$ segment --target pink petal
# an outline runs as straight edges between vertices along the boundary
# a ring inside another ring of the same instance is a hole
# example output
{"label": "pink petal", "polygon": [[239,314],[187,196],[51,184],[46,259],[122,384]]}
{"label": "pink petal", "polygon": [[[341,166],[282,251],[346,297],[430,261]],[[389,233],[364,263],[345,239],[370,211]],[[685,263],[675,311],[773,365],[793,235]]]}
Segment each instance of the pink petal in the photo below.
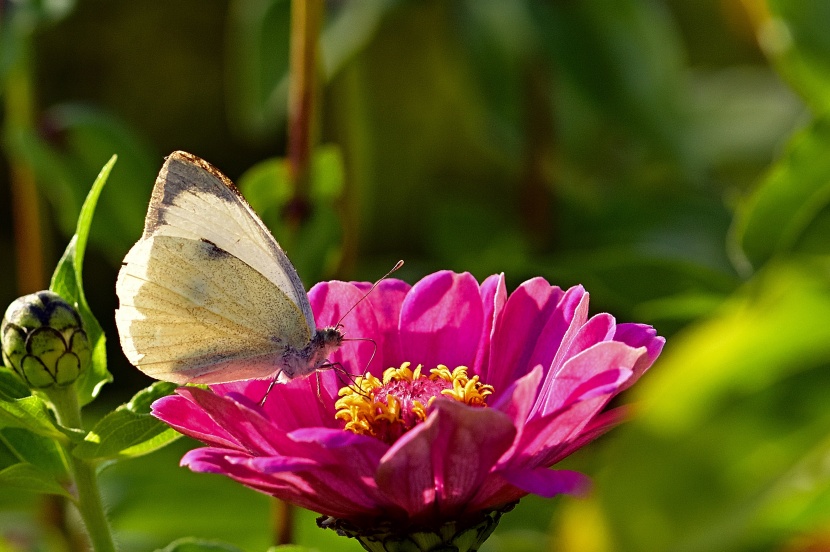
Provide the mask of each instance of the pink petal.
{"label": "pink petal", "polygon": [[[374,477],[382,457],[389,449],[388,445],[374,438],[347,431],[312,427],[293,431],[289,437],[301,451],[303,457],[314,459],[315,467],[309,467],[307,477],[314,477],[326,480],[325,485],[339,493],[348,495],[364,504],[380,501],[384,502],[374,482]],[[354,496],[363,496],[358,500]]]}
{"label": "pink petal", "polygon": [[563,360],[567,355],[572,341],[587,321],[588,315],[589,296],[580,285],[569,289],[565,294],[538,335],[538,341],[528,362],[532,365],[541,364],[548,368],[547,379],[554,377]]}
{"label": "pink petal", "polygon": [[578,438],[597,414],[616,393],[618,388],[631,376],[631,371],[623,369],[615,369],[596,375],[587,382],[577,386],[575,390],[584,392],[581,397],[569,397],[567,404],[560,409],[547,415],[532,419],[523,430],[521,441],[517,443],[511,453],[502,457],[501,465],[531,467],[549,467],[545,462],[551,450],[559,450],[567,443]]}
{"label": "pink petal", "polygon": [[246,397],[251,401],[258,404],[264,396],[270,383],[270,379],[255,379],[253,380],[243,380],[219,384],[210,385],[211,390],[218,395],[223,396]]}
{"label": "pink petal", "polygon": [[303,427],[315,426],[328,427],[339,427],[339,423],[334,418],[335,410],[334,406],[337,396],[337,391],[342,384],[338,379],[339,374],[333,370],[317,372],[305,378],[296,379],[287,383],[274,385],[263,407],[266,416],[270,419],[272,424],[286,431],[290,431]]}
{"label": "pink petal", "polygon": [[616,324],[614,318],[610,315],[606,313],[601,313],[594,316],[581,325],[573,335],[566,337],[551,367],[551,372],[556,372],[558,373],[565,361],[598,343],[611,340],[615,334]]}
{"label": "pink petal", "polygon": [[489,365],[490,353],[493,337],[507,299],[504,273],[488,277],[481,285],[480,292],[484,313],[484,324],[474,365],[470,367],[470,375],[484,375]]}
{"label": "pink petal", "polygon": [[645,347],[647,352],[645,356],[641,358],[633,368],[635,376],[630,381],[626,387],[632,385],[654,362],[660,354],[665,343],[665,338],[656,335],[656,330],[650,326],[642,324],[630,323],[617,325],[614,340],[622,342],[636,348]]}
{"label": "pink petal", "polygon": [[503,412],[511,418],[520,433],[527,420],[531,409],[536,400],[540,383],[544,372],[541,365],[537,365],[533,370],[510,385],[490,407]]}
{"label": "pink petal", "polygon": [[[373,363],[377,374],[389,367],[397,367],[405,360],[402,356],[399,338],[399,328],[401,307],[406,296],[412,287],[402,280],[388,278],[379,283],[366,299],[371,304],[377,323],[377,329],[371,337],[378,343],[378,349],[376,357],[377,364]],[[364,293],[369,291],[371,284],[367,282],[353,283]]]}
{"label": "pink petal", "polygon": [[645,349],[634,349],[622,343],[611,341],[599,343],[569,359],[555,377],[549,378],[544,382],[533,410],[530,417],[543,416],[567,406],[566,401],[573,393],[575,388],[599,373],[620,368],[631,370],[640,357],[645,354]]}
{"label": "pink petal", "polygon": [[[203,448],[191,451],[182,459],[182,463],[194,471],[224,474],[247,486],[317,512],[345,519],[369,515],[374,516],[387,509],[391,514],[395,512],[394,507],[380,502],[375,488],[362,483],[344,493],[341,487],[329,486],[330,482],[344,479],[341,474],[324,471],[317,472],[297,470],[277,472],[268,475],[255,468],[245,455],[229,453],[218,449]],[[263,463],[269,463],[273,468],[282,463],[287,466],[293,460],[273,458]],[[300,467],[301,460],[295,465]]]}
{"label": "pink petal", "polygon": [[502,473],[503,477],[513,485],[527,492],[548,498],[561,494],[580,495],[586,494],[590,488],[590,481],[588,477],[578,472],[566,470],[553,470],[545,468],[528,468],[526,469],[511,469]]}
{"label": "pink petal", "polygon": [[415,285],[404,300],[401,313],[401,343],[404,359],[416,364],[422,364],[429,369],[443,363],[451,369],[460,366],[471,366],[475,359],[481,335],[484,315],[477,281],[470,273],[456,274],[446,270],[429,275]]}
{"label": "pink petal", "polygon": [[246,453],[239,451],[231,451],[221,448],[207,447],[193,449],[184,454],[180,461],[180,466],[190,468],[193,472],[208,473],[224,473],[221,466],[226,462],[229,457],[245,458],[249,457]]}
{"label": "pink petal", "polygon": [[512,445],[504,454],[502,459],[509,459],[523,439],[523,433],[526,427],[530,412],[536,400],[540,383],[543,376],[543,370],[541,365],[537,365],[533,370],[512,384],[499,398],[492,406],[493,409],[502,411],[512,420],[517,432]]}
{"label": "pink petal", "polygon": [[546,324],[563,292],[557,287],[552,287],[543,278],[534,278],[520,285],[507,299],[501,317],[497,322],[491,347],[489,364],[481,380],[495,387],[496,394],[509,386],[512,381],[521,377],[534,367],[526,364],[531,354],[537,338]]}
{"label": "pink petal", "polygon": [[629,408],[625,406],[612,409],[602,412],[593,418],[590,423],[585,426],[577,437],[565,443],[558,447],[553,447],[542,457],[538,460],[538,466],[552,466],[621,423],[628,417]]}
{"label": "pink petal", "polygon": [[[377,348],[370,340],[375,339],[378,334],[378,323],[371,303],[361,300],[365,294],[354,284],[338,281],[318,283],[309,292],[309,299],[318,327],[331,326],[342,323],[342,330],[346,339],[340,349],[331,354],[329,360],[334,364],[340,364],[349,374],[363,374],[369,367],[369,362],[375,354]],[[326,377],[321,380],[330,394],[336,395],[337,385],[336,378]],[[352,310],[344,317],[351,308]]]}
{"label": "pink petal", "polygon": [[236,449],[244,448],[238,439],[226,430],[214,420],[196,403],[187,397],[180,394],[166,396],[155,401],[152,405],[152,415],[166,423],[181,433],[211,445]]}
{"label": "pink petal", "polygon": [[389,445],[373,437],[358,434],[340,429],[330,429],[315,427],[310,427],[293,431],[289,436],[294,442],[315,445],[315,454],[320,456],[320,461],[342,466],[352,463],[356,459],[360,459],[374,471],[381,459],[389,450]]}
{"label": "pink petal", "polygon": [[241,445],[248,451],[259,454],[273,454],[275,450],[267,438],[251,423],[250,418],[255,413],[246,409],[236,402],[197,387],[178,388],[177,393],[201,407],[216,424],[232,434]]}
{"label": "pink petal", "polygon": [[511,444],[516,432],[509,418],[501,412],[487,408],[473,408],[451,400],[439,400],[434,403],[433,410],[425,421],[394,444],[381,461],[376,478],[379,488],[414,518],[434,515],[439,512],[447,516],[463,508],[480,486],[500,456]]}
{"label": "pink petal", "polygon": [[284,472],[297,472],[306,470],[319,466],[316,462],[309,458],[287,457],[276,457],[260,456],[258,457],[228,458],[230,464],[245,466],[255,472],[265,475],[271,475]]}
{"label": "pink petal", "polygon": [[527,495],[528,493],[508,482],[499,471],[493,470],[482,483],[474,496],[467,505],[465,511],[473,513],[491,509],[497,507],[513,502]]}

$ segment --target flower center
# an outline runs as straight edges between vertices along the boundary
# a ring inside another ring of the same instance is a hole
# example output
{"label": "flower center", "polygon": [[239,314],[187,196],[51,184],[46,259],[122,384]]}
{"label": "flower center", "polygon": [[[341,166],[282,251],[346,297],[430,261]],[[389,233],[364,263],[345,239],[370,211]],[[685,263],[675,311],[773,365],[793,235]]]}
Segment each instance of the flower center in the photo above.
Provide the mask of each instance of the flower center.
{"label": "flower center", "polygon": [[384,372],[382,380],[370,374],[356,378],[354,385],[346,386],[339,390],[339,398],[335,405],[337,409],[336,419],[345,420],[345,429],[361,434],[371,435],[391,444],[407,431],[426,419],[430,406],[437,397],[446,397],[476,407],[486,407],[486,397],[493,393],[492,386],[480,383],[478,376],[468,377],[466,367],[460,366],[451,371],[444,365],[431,369],[429,375],[422,374],[422,366],[418,365],[414,371],[409,368],[410,362],[405,362],[398,368],[389,368]]}

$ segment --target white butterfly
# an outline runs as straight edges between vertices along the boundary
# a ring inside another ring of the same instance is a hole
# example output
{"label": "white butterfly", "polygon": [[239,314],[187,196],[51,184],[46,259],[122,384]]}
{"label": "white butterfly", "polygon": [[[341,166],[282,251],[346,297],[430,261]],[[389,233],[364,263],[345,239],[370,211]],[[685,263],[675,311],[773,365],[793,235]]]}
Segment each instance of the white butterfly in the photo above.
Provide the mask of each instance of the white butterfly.
{"label": "white butterfly", "polygon": [[129,361],[152,378],[179,383],[218,383],[273,376],[283,381],[312,373],[327,363],[327,356],[341,345],[343,337],[337,326],[317,330],[307,295],[288,257],[231,181],[209,163],[191,154],[179,151],[168,156],[155,182],[142,237],[126,255],[115,288],[121,304],[115,315],[122,348]]}

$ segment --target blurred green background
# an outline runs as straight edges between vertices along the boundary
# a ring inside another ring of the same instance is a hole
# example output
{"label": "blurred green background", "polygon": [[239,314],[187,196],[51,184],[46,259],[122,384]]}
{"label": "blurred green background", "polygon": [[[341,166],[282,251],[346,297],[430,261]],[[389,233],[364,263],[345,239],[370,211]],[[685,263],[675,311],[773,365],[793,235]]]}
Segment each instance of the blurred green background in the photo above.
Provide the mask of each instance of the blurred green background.
{"label": "blurred green background", "polygon": [[[116,379],[89,410],[110,408],[149,382],[122,357],[113,328],[114,282],[121,257],[139,236],[150,190],[164,155],[179,148],[206,158],[237,182],[286,248],[307,285],[329,278],[374,280],[403,257],[399,276],[411,282],[436,269],[468,270],[480,278],[503,270],[511,287],[538,274],[563,287],[583,283],[592,295],[592,311],[653,325],[669,340],[661,360],[623,399],[636,404],[634,418],[565,462],[591,475],[596,485],[589,498],[525,499],[486,544],[486,551],[830,551],[830,32],[830,4],[821,0],[554,0],[332,0],[325,3],[309,204],[295,225],[282,216],[292,197],[285,166],[290,5],[287,0],[150,1],[64,0],[0,0],[0,123],[3,129],[0,163],[0,305],[45,285],[36,273],[50,274],[72,231],[83,199],[97,173],[114,152],[120,156],[97,209],[85,271],[87,297],[109,336],[109,366]],[[249,551],[265,550],[271,539],[269,499],[216,476],[196,475],[177,467],[178,457],[194,443],[182,441],[151,456],[118,464],[103,474],[106,502],[124,552],[150,550],[186,535],[222,539]],[[59,550],[53,501],[0,491],[0,551]],[[316,529],[311,513],[298,515],[297,541],[324,550],[359,550],[357,544]],[[32,182],[41,213],[25,218],[25,183]]]}

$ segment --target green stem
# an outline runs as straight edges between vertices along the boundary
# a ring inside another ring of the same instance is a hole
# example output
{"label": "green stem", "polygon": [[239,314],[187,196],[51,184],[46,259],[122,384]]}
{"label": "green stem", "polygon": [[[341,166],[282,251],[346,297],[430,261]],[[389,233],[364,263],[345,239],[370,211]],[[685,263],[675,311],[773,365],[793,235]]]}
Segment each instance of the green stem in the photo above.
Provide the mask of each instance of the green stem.
{"label": "green stem", "polygon": [[72,463],[78,494],[78,507],[87,529],[93,548],[96,552],[115,552],[115,547],[110,527],[104,511],[95,468],[87,462],[73,457]]}
{"label": "green stem", "polygon": [[[91,463],[73,456],[70,447],[65,447],[66,455],[70,463],[77,492],[77,498],[76,505],[84,522],[94,552],[115,552],[115,547],[110,527],[105,514],[96,472],[95,465]],[[82,429],[81,414],[76,391],[74,384],[66,387],[56,387],[48,390],[49,397],[55,409],[58,422],[65,427]]]}
{"label": "green stem", "polygon": [[315,103],[317,98],[318,40],[323,14],[323,0],[292,0],[291,7],[289,96],[288,101],[287,158],[293,198],[294,209],[288,212],[290,225],[295,227],[301,223],[307,211],[305,207],[309,196],[309,173],[315,117]]}

